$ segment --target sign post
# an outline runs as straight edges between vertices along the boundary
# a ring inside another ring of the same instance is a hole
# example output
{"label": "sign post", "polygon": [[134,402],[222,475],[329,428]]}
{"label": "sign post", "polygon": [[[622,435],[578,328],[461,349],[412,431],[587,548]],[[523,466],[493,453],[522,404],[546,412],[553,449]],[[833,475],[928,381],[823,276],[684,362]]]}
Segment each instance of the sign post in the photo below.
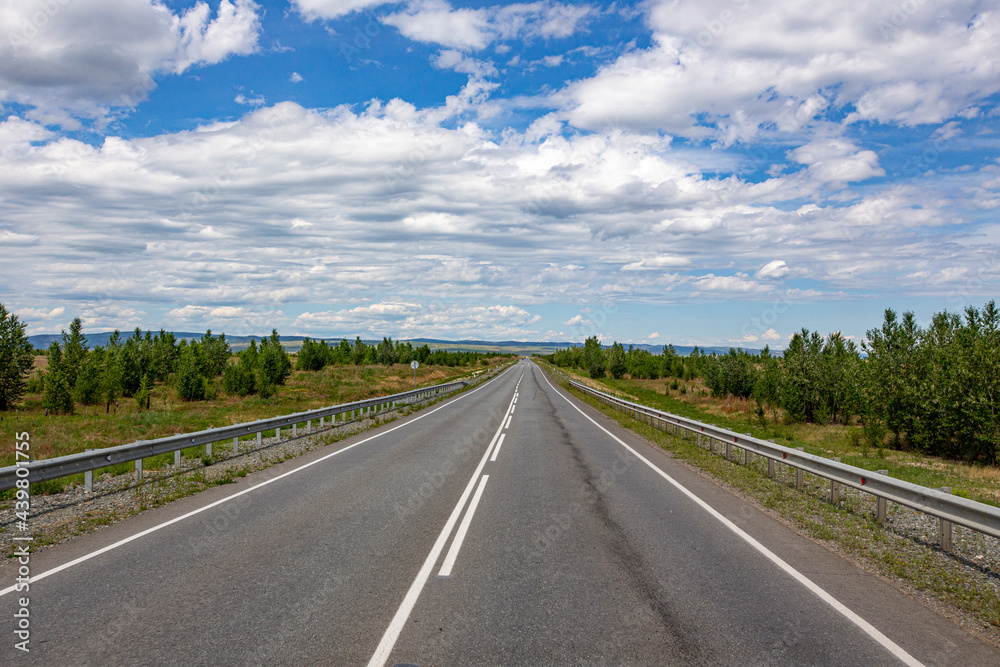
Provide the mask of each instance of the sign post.
{"label": "sign post", "polygon": [[410,366],[413,370],[414,384],[414,389],[416,389],[416,371],[419,366],[419,362],[416,360],[412,360]]}

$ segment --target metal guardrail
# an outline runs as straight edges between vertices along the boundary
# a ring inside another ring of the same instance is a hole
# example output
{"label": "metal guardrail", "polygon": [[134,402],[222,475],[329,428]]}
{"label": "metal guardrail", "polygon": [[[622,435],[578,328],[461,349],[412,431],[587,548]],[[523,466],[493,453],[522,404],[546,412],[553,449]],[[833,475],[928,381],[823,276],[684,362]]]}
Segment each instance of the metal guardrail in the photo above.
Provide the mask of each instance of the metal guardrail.
{"label": "metal guardrail", "polygon": [[456,381],[387,396],[379,397],[271,418],[146,441],[142,441],[8,466],[0,469],[0,490],[14,488],[17,480],[26,477],[32,483],[91,471],[137,460],[137,471],[141,471],[141,459],[197,446],[232,440],[234,452],[238,452],[239,437],[256,434],[259,446],[263,432],[290,426],[295,434],[298,424],[305,423],[310,433],[312,420],[336,416],[360,411],[364,414],[378,413],[395,407],[397,403],[414,403],[468,386],[465,381]]}
{"label": "metal guardrail", "polygon": [[802,487],[802,471],[831,480],[831,499],[836,502],[839,495],[838,484],[858,489],[876,496],[879,500],[878,517],[881,522],[885,516],[885,499],[936,517],[940,519],[939,536],[943,548],[950,549],[952,522],[1000,539],[1000,508],[952,495],[948,492],[933,489],[889,477],[884,471],[874,472],[786,447],[764,440],[625,400],[569,379],[569,385],[627,412],[637,419],[644,419],[656,427],[672,427],[677,435],[683,430],[697,435],[699,445],[705,437],[709,439],[708,446],[714,451],[714,440],[724,444],[729,459],[732,446],[744,450],[747,463],[752,452],[769,460],[768,473],[773,476],[773,462],[779,462],[797,469],[796,486]]}

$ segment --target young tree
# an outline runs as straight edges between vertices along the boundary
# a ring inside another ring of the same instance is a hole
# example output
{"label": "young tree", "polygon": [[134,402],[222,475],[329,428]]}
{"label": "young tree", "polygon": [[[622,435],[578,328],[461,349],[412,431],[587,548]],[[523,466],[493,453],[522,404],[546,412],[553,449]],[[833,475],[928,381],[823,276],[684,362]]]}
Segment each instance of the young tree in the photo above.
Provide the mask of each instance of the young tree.
{"label": "young tree", "polygon": [[139,389],[143,375],[147,374],[147,365],[143,357],[142,342],[142,333],[137,327],[121,347],[118,354],[118,361],[122,395],[126,397],[133,397]]}
{"label": "young tree", "polygon": [[251,357],[245,350],[239,354],[236,362],[228,365],[223,375],[223,389],[228,393],[233,395],[244,396],[256,393],[256,380],[254,364],[256,354]]}
{"label": "young tree", "polygon": [[63,366],[60,364],[54,367],[50,366],[45,381],[45,388],[43,394],[43,406],[52,414],[72,414],[74,410],[73,399]]}
{"label": "young tree", "polygon": [[367,345],[361,340],[360,336],[356,336],[356,339],[351,348],[351,363],[357,365],[361,365],[364,361],[367,355]]}
{"label": "young tree", "polygon": [[167,380],[170,374],[175,372],[179,355],[176,338],[172,332],[165,332],[162,328],[152,341],[150,374],[153,380],[162,382]]}
{"label": "young tree", "polygon": [[383,341],[378,344],[376,352],[376,357],[379,363],[386,366],[390,366],[396,363],[397,356],[396,351],[391,338],[383,337]]}
{"label": "young tree", "polygon": [[136,404],[139,410],[147,409],[150,407],[151,393],[150,381],[148,375],[144,375],[142,378],[139,389],[135,395]]}
{"label": "young tree", "polygon": [[262,376],[262,382],[258,382],[258,391],[263,386],[269,386],[276,387],[284,384],[291,371],[291,362],[281,343],[277,332],[274,328],[270,337],[262,342],[259,349],[258,363],[256,368]]}
{"label": "young tree", "polygon": [[110,413],[110,407],[122,394],[122,380],[121,357],[122,346],[119,331],[115,329],[105,349],[100,385],[102,398],[106,403],[106,413]]}
{"label": "young tree", "polygon": [[297,355],[296,362],[296,369],[301,370],[319,371],[323,369],[328,363],[329,350],[324,341],[319,343],[311,340],[308,337],[303,340],[301,349]]}
{"label": "young tree", "polygon": [[621,379],[624,375],[627,368],[625,351],[622,345],[616,341],[608,351],[608,359],[607,368],[610,375],[615,379]]}
{"label": "young tree", "polygon": [[0,411],[5,411],[14,407],[20,400],[24,393],[26,385],[26,375],[33,363],[34,351],[25,334],[26,324],[21,322],[17,316],[8,312],[2,303],[0,303]]}
{"label": "young tree", "polygon": [[201,340],[201,347],[204,367],[203,371],[207,377],[215,377],[223,373],[231,355],[230,347],[225,338],[224,333],[217,337],[213,336],[209,328]]}
{"label": "young tree", "polygon": [[66,380],[71,387],[75,387],[79,371],[86,359],[88,353],[87,340],[82,331],[82,321],[78,316],[70,323],[70,333],[62,332],[64,359],[64,364],[63,368]]}
{"label": "young tree", "polygon": [[600,378],[605,376],[605,356],[600,343],[596,335],[586,339],[584,347],[584,355],[587,368],[592,378]]}
{"label": "young tree", "polygon": [[351,345],[346,339],[342,339],[338,345],[333,350],[331,359],[331,363],[339,365],[347,364],[351,362]]}
{"label": "young tree", "polygon": [[204,400],[206,396],[206,380],[202,372],[201,365],[196,353],[192,347],[188,346],[182,353],[178,367],[176,385],[178,397],[186,401]]}
{"label": "young tree", "polygon": [[84,405],[98,405],[102,400],[101,380],[106,353],[102,347],[97,347],[89,353],[79,371],[73,390],[75,400]]}
{"label": "young tree", "polygon": [[880,421],[893,433],[896,444],[900,444],[903,437],[913,432],[914,402],[919,378],[915,375],[918,338],[918,328],[912,312],[906,312],[901,322],[892,309],[886,309],[882,328],[869,330],[863,347],[869,356],[865,366],[865,381],[866,421]]}

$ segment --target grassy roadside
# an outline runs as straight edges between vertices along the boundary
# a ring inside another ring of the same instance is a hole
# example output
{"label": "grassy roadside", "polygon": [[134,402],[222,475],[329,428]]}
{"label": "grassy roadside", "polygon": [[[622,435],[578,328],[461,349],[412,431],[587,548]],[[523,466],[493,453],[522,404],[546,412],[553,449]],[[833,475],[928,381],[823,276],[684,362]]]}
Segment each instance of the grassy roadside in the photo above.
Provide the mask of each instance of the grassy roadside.
{"label": "grassy roadside", "polygon": [[929,456],[917,452],[865,447],[858,428],[841,425],[784,424],[770,414],[765,425],[751,415],[750,402],[744,399],[720,399],[708,396],[700,379],[677,382],[672,379],[642,380],[605,378],[596,380],[575,374],[569,369],[557,368],[585,384],[642,404],[765,439],[773,439],[779,444],[790,447],[803,447],[806,452],[823,457],[840,457],[843,463],[869,470],[888,470],[890,476],[931,488],[951,486],[954,494],[1000,507],[1000,467],[975,464]]}
{"label": "grassy roadside", "polygon": [[[883,528],[876,523],[872,513],[846,503],[836,506],[822,499],[819,494],[795,490],[791,476],[769,478],[756,466],[735,465],[697,445],[695,441],[671,435],[613,409],[580,392],[570,389],[576,396],[604,413],[626,428],[641,435],[708,476],[725,487],[750,500],[798,531],[824,543],[866,567],[896,582],[901,588],[919,591],[964,615],[967,626],[992,644],[1000,647],[1000,585],[996,571],[973,566],[909,537]],[[567,386],[558,373],[566,371],[539,362],[563,387]]]}

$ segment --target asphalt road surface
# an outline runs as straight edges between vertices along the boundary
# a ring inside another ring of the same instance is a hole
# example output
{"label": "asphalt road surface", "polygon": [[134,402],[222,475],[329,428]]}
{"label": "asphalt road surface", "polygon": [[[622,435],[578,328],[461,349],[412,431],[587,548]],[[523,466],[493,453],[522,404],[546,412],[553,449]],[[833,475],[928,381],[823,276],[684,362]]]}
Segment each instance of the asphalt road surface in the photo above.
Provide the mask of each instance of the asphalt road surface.
{"label": "asphalt road surface", "polygon": [[[750,507],[554,386],[539,368],[524,360],[492,381],[408,417],[30,556],[30,591],[13,591],[18,564],[10,561],[0,568],[0,602],[8,628],[0,662],[10,665],[642,665],[1000,665],[1000,653],[877,578]],[[16,649],[21,597],[29,597],[29,653]]]}

